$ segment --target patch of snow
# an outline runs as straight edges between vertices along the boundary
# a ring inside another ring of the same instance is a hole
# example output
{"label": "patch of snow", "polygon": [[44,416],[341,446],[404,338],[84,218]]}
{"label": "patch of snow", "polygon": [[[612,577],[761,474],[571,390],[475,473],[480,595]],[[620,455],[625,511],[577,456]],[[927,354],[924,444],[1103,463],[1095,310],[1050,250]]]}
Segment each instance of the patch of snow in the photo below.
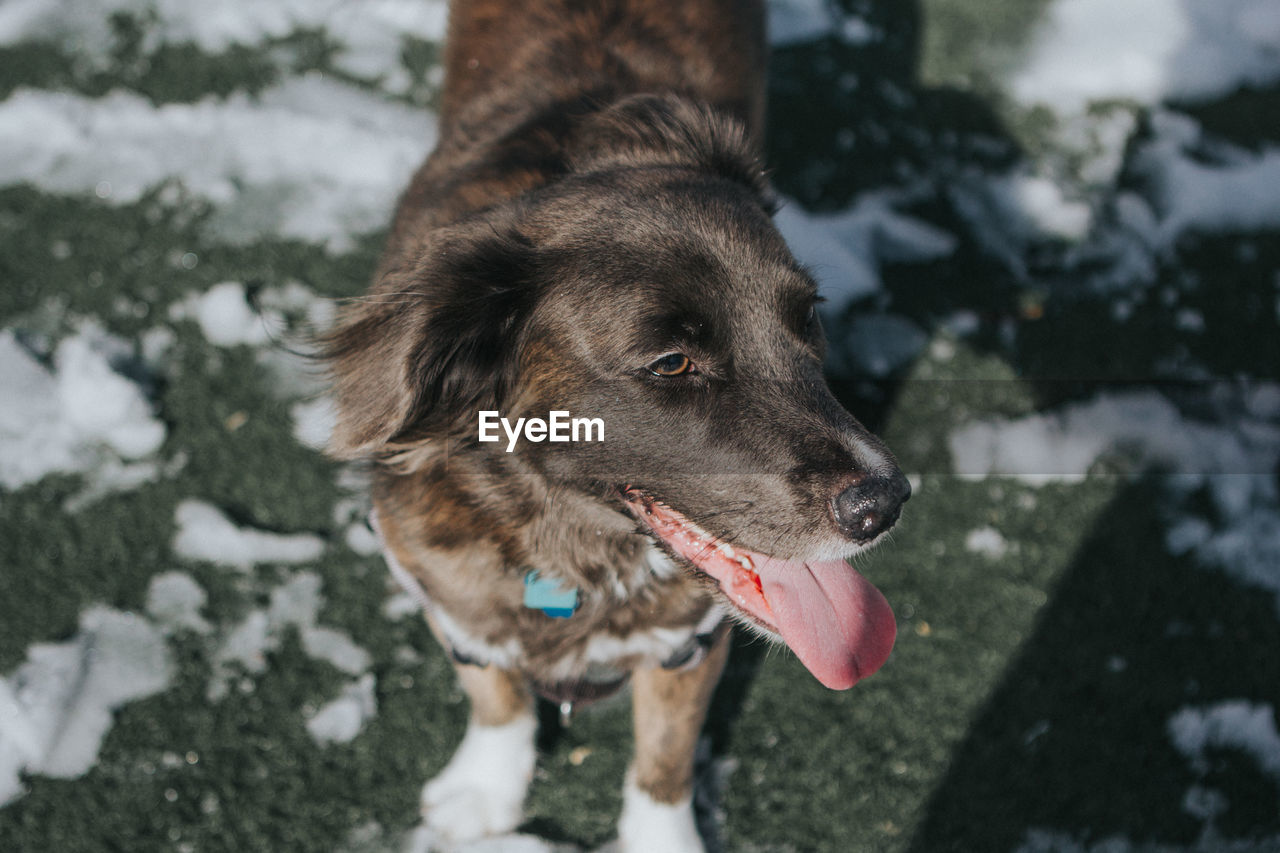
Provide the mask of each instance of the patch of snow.
{"label": "patch of snow", "polygon": [[967,551],[980,554],[993,559],[998,559],[1006,555],[1009,549],[1009,543],[1003,535],[993,527],[985,526],[970,531],[966,536],[964,546]]}
{"label": "patch of snow", "polygon": [[1228,700],[1203,708],[1183,708],[1168,721],[1168,733],[1173,743],[1199,773],[1207,772],[1206,751],[1210,749],[1231,749],[1243,752],[1255,761],[1259,769],[1280,783],[1280,735],[1277,731],[1275,708],[1269,704],[1254,704],[1241,700]]}
{"label": "patch of snow", "polygon": [[1028,216],[1040,232],[1070,240],[1079,240],[1087,236],[1092,220],[1092,211],[1087,203],[1067,199],[1058,183],[1044,177],[1018,174],[1010,178],[1009,190],[1013,195],[1016,206]]}
{"label": "patch of snow", "polygon": [[139,336],[139,347],[141,356],[144,362],[149,368],[158,372],[164,359],[166,359],[176,341],[176,335],[172,329],[166,326],[158,326],[147,330]]}
{"label": "patch of snow", "polygon": [[[65,92],[18,90],[0,104],[0,185],[28,182],[53,193],[96,193],[114,203],[133,203],[148,189],[176,179],[191,193],[212,202],[217,209],[210,226],[221,239],[241,241],[274,234],[327,243],[336,252],[350,247],[350,236],[384,226],[399,191],[435,140],[434,116],[383,100],[373,94],[317,75],[289,78],[255,98],[240,94],[196,102],[155,105],[143,97],[118,90],[98,99]],[[31,135],[30,127],[41,127],[41,134]]]}
{"label": "patch of snow", "polygon": [[193,318],[207,340],[217,346],[228,347],[240,345],[260,346],[272,340],[284,327],[284,318],[274,312],[260,314],[250,305],[244,285],[238,282],[229,281],[216,284],[203,293],[193,294],[185,300],[170,307],[170,319]]}
{"label": "patch of snow", "polygon": [[152,619],[166,633],[187,630],[203,635],[212,632],[212,625],[199,613],[207,601],[207,593],[189,574],[178,571],[169,571],[154,576],[149,583],[145,608]]}
{"label": "patch of snow", "polygon": [[[1276,602],[1277,614],[1280,615],[1280,507],[1274,498],[1264,498],[1264,489],[1274,483],[1268,478],[1259,476],[1250,505],[1236,515],[1226,515],[1226,521],[1204,540],[1194,543],[1194,555],[1204,565],[1219,567],[1238,582],[1274,593]],[[1211,489],[1211,493],[1216,499],[1221,489]],[[1167,537],[1166,542],[1172,551],[1175,544]],[[1186,529],[1175,526],[1174,531]]]}
{"label": "patch of snow", "polygon": [[1162,107],[1173,102],[1224,96],[1241,87],[1267,87],[1280,80],[1280,4],[1267,0],[1053,0],[1025,53],[1025,61],[1005,81],[1008,94],[1023,110],[1046,109],[1053,115],[1052,156],[1030,175],[1025,168],[948,188],[978,232],[988,231],[986,243],[1050,236],[1073,241],[1094,238],[1088,256],[1096,261],[1103,249],[1115,268],[1093,274],[1102,284],[1148,280],[1151,242],[1139,232],[1125,233],[1129,212],[1116,210],[1115,233],[1096,234],[1094,208],[1103,199],[1120,205],[1116,188],[1129,143],[1144,114],[1153,110],[1155,138],[1142,144],[1133,162],[1151,191],[1150,205],[1159,211],[1158,245],[1165,250],[1188,228],[1215,231],[1276,226],[1280,221],[1280,202],[1266,190],[1280,180],[1280,153],[1273,148],[1250,153],[1221,146],[1206,159],[1203,148],[1193,156],[1187,149],[1188,136],[1198,136],[1200,126],[1188,116],[1175,118]]}
{"label": "patch of snow", "polygon": [[1150,105],[1175,98],[1202,98],[1225,94],[1245,85],[1264,86],[1280,78],[1280,64],[1275,60],[1280,47],[1280,7],[1269,0],[1055,0],[1031,47],[1026,63],[1012,78],[1011,92],[1020,102],[1045,104],[1066,112],[1079,111],[1090,102],[1127,99]]}
{"label": "patch of snow", "polygon": [[405,36],[429,42],[443,42],[447,21],[447,0],[364,0],[359,3],[346,2],[333,5],[324,23],[332,37],[342,46],[334,62],[339,68],[355,76],[370,79],[381,79],[385,89],[397,92],[407,89],[407,75],[400,62],[401,46]]}
{"label": "patch of snow", "polygon": [[161,631],[139,616],[96,605],[82,613],[77,635],[64,643],[40,643],[29,648],[26,662],[7,678],[0,678],[0,806],[23,793],[19,775],[22,771],[70,780],[83,774],[92,767],[117,709],[129,702],[158,693],[170,684],[172,663]]}
{"label": "patch of snow", "polygon": [[389,620],[394,621],[413,615],[421,613],[422,607],[416,598],[404,591],[397,591],[389,595],[383,603],[381,610],[383,616]]}
{"label": "patch of snow", "polygon": [[831,6],[824,0],[770,0],[767,4],[767,27],[771,44],[778,46],[817,39],[829,34],[837,27]]}
{"label": "patch of snow", "polygon": [[838,6],[825,0],[768,0],[766,5],[767,17],[767,30],[770,43],[777,48],[835,35],[848,43],[858,45],[868,44],[880,38],[881,33],[862,18],[841,13]]}
{"label": "patch of snow", "polygon": [[[1016,419],[973,422],[954,430],[948,440],[955,472],[964,477],[1010,476],[1033,485],[1083,479],[1098,460],[1109,455],[1125,460],[1136,472],[1152,467],[1165,471],[1164,481],[1173,499],[1164,543],[1172,555],[1191,555],[1204,566],[1219,568],[1240,583],[1274,593],[1280,615],[1280,485],[1273,474],[1280,464],[1280,427],[1264,401],[1265,418],[1254,417],[1246,407],[1228,410],[1219,420],[1196,420],[1183,416],[1171,402],[1154,390],[1103,394],[1092,400],[1068,405],[1056,411]],[[1200,509],[1183,509],[1197,492],[1211,500],[1213,519],[1204,518]],[[1241,398],[1246,401],[1257,398],[1246,389]]]}
{"label": "patch of snow", "polygon": [[894,206],[908,200],[900,192],[872,192],[863,194],[849,209],[836,214],[810,214],[794,203],[785,203],[775,216],[775,222],[796,257],[809,268],[819,284],[819,292],[827,300],[823,311],[837,317],[853,302],[879,292],[882,288],[878,266],[885,262],[922,262],[949,256],[957,246],[956,238],[930,224],[896,210]]}
{"label": "patch of snow", "polygon": [[303,648],[310,657],[328,662],[338,669],[350,675],[359,675],[371,665],[372,659],[368,652],[356,644],[348,634],[335,629],[320,627],[305,627],[301,634]]}
{"label": "patch of snow", "polygon": [[157,452],[167,435],[164,423],[152,415],[151,406],[139,385],[116,370],[124,343],[88,325],[59,344],[54,354],[52,372],[21,344],[9,330],[0,331],[0,397],[6,404],[0,407],[0,486],[13,489],[36,481],[51,472],[87,472],[113,458],[136,459]]}
{"label": "patch of snow", "polygon": [[[1280,148],[1266,147],[1255,153],[1219,142],[1208,145],[1197,122],[1184,116],[1161,112],[1152,117],[1153,137],[1138,150],[1133,162],[1134,173],[1149,182],[1153,205],[1157,214],[1158,240],[1167,247],[1187,229],[1216,232],[1280,227],[1280,194],[1273,189],[1280,185]],[[1206,162],[1205,154],[1212,154],[1212,161]]]}
{"label": "patch of snow", "polygon": [[372,673],[367,673],[355,681],[345,686],[339,696],[323,705],[305,725],[310,735],[320,744],[337,743],[348,743],[356,737],[367,722],[376,715],[377,705],[375,693],[376,679]]}
{"label": "patch of snow", "polygon": [[189,498],[179,504],[175,512],[177,530],[172,545],[174,553],[185,559],[206,561],[246,570],[258,563],[296,564],[314,561],[324,552],[324,541],[312,534],[277,534],[236,525],[213,505]]}
{"label": "patch of snow", "polygon": [[206,692],[209,699],[215,701],[224,697],[228,691],[228,677],[233,673],[232,664],[238,664],[250,673],[262,673],[266,667],[266,654],[278,646],[280,638],[271,634],[271,623],[265,610],[250,611],[239,623],[223,636],[212,659],[213,671]]}
{"label": "patch of snow", "polygon": [[1095,462],[1108,453],[1128,454],[1141,462],[1162,464],[1195,475],[1225,474],[1246,475],[1259,471],[1257,454],[1252,452],[1243,437],[1212,424],[1202,424],[1184,418],[1172,403],[1153,389],[1128,393],[1104,393],[1090,401],[1068,405],[1055,412],[1008,420],[979,421],[959,427],[948,438],[955,472],[967,478],[980,479],[990,475],[1011,476],[1033,485],[1083,479]]}
{"label": "patch of snow", "polygon": [[344,534],[344,540],[348,547],[355,552],[364,556],[371,556],[381,553],[381,546],[376,535],[367,524],[360,522],[354,522],[347,527]]}
{"label": "patch of snow", "polygon": [[336,45],[335,66],[355,76],[400,83],[404,70],[400,64],[400,48],[405,35],[436,43],[444,38],[448,4],[441,0],[213,0],[195,6],[183,0],[69,0],[53,5],[41,0],[12,0],[0,6],[0,45],[35,39],[53,41],[100,64],[106,62],[114,42],[108,22],[114,14],[130,14],[146,25],[145,51],[153,52],[160,43],[192,43],[212,54],[236,45],[258,46],[301,30],[324,29]]}
{"label": "patch of snow", "polygon": [[88,471],[84,488],[64,501],[62,509],[69,514],[74,514],[110,495],[133,490],[149,483],[153,483],[163,478],[174,476],[185,466],[187,459],[185,454],[177,453],[166,465],[155,459],[129,463],[112,458],[104,459],[100,465]]}
{"label": "patch of snow", "polygon": [[310,400],[300,401],[292,406],[290,410],[294,423],[293,435],[303,445],[321,451],[327,446],[336,421],[336,410],[330,397],[325,396]]}
{"label": "patch of snow", "polygon": [[222,637],[213,656],[214,671],[207,688],[207,695],[212,700],[222,699],[228,693],[228,682],[236,663],[250,673],[260,673],[266,670],[268,654],[278,649],[287,631],[292,628],[297,630],[304,652],[313,658],[326,661],[348,675],[356,676],[368,669],[372,662],[372,656],[344,632],[316,624],[323,602],[321,577],[312,572],[303,571],[295,574],[270,591],[268,607],[251,610],[235,628]]}

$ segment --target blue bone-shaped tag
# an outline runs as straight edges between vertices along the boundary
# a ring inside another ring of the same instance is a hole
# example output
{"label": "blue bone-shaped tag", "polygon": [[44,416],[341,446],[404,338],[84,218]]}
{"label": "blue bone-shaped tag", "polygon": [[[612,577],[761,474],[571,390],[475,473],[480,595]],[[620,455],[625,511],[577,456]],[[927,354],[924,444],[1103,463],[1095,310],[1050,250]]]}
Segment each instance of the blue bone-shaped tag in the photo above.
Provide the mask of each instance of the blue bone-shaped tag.
{"label": "blue bone-shaped tag", "polygon": [[525,585],[523,602],[525,607],[541,610],[552,618],[567,618],[573,615],[578,605],[578,588],[563,589],[557,581],[540,579],[536,570],[530,570],[525,577]]}

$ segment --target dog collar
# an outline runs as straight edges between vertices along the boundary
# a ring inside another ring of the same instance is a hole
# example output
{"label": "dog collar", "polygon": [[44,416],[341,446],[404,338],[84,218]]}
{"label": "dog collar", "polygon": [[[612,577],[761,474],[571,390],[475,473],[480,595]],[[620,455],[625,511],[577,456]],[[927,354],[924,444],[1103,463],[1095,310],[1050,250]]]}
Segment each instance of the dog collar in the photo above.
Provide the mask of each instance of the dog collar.
{"label": "dog collar", "polygon": [[578,591],[576,587],[566,589],[560,585],[558,581],[540,578],[537,570],[531,570],[525,575],[523,603],[526,608],[542,610],[547,616],[554,618],[570,618],[578,608]]}

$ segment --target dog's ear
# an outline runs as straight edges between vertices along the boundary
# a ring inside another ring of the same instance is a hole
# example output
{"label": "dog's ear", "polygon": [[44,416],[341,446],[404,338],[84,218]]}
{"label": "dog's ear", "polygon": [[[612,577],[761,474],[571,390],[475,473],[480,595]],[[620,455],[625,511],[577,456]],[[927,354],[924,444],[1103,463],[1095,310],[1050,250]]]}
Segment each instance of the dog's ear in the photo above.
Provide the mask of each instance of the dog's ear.
{"label": "dog's ear", "polygon": [[442,232],[408,269],[386,271],[366,298],[354,304],[320,343],[333,380],[338,415],[328,450],[332,456],[349,459],[405,449],[424,439],[474,423],[478,409],[499,409],[515,377],[519,330],[533,303],[534,246],[514,229],[495,230],[491,223],[475,223]]}
{"label": "dog's ear", "polygon": [[712,173],[744,185],[755,193],[764,207],[772,212],[776,203],[767,173],[742,122],[725,112],[673,95],[635,95],[623,99],[606,109],[587,118],[578,130],[568,152],[570,170],[582,173],[620,168],[641,168],[651,166],[682,166]]}

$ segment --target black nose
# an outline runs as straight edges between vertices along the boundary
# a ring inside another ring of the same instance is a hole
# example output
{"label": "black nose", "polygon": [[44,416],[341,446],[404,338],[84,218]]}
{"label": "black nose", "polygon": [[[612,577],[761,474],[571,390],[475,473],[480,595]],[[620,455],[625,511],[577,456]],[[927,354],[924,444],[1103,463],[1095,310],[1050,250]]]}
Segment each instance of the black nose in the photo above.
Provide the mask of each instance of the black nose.
{"label": "black nose", "polygon": [[855,541],[863,542],[870,541],[891,527],[899,517],[902,506],[911,495],[910,485],[903,473],[895,471],[891,476],[867,476],[840,492],[832,501],[832,511],[835,519],[844,534]]}

